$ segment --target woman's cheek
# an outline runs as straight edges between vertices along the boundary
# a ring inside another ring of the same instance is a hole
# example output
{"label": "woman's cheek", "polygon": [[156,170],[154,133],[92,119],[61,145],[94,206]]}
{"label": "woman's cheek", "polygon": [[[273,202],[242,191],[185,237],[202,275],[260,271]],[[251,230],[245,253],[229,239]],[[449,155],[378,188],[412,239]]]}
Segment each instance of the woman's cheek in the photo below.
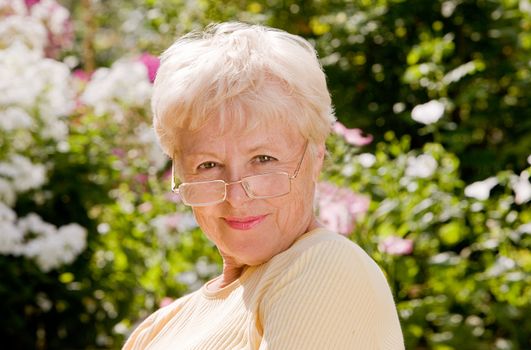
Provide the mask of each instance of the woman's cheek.
{"label": "woman's cheek", "polygon": [[204,207],[202,208],[193,208],[193,212],[196,220],[199,226],[202,230],[208,237],[208,238],[212,240],[214,238],[213,235],[215,233],[214,229],[213,216],[208,214],[208,208]]}

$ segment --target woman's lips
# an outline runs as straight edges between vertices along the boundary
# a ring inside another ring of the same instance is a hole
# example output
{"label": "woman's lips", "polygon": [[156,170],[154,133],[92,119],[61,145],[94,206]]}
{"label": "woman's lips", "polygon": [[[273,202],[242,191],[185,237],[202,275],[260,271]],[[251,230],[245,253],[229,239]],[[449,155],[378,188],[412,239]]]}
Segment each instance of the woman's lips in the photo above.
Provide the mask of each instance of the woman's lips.
{"label": "woman's lips", "polygon": [[239,230],[249,230],[256,226],[263,221],[266,217],[266,215],[259,215],[261,216],[238,217],[228,217],[224,218],[225,221],[231,228]]}

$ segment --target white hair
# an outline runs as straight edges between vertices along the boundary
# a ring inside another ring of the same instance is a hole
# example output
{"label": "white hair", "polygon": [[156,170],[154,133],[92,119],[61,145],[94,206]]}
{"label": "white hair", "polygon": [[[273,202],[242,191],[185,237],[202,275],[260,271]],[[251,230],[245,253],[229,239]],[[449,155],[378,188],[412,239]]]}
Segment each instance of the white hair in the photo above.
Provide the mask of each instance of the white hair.
{"label": "white hair", "polygon": [[286,123],[295,128],[314,145],[324,142],[335,119],[325,76],[314,49],[309,42],[302,38],[284,31],[259,25],[252,25],[234,22],[209,25],[203,32],[192,32],[180,38],[163,53],[155,81],[152,99],[154,126],[164,152],[171,157],[177,150],[177,136],[181,130],[196,130],[209,122],[214,115],[222,133],[227,128],[241,127],[249,129],[267,123]]}

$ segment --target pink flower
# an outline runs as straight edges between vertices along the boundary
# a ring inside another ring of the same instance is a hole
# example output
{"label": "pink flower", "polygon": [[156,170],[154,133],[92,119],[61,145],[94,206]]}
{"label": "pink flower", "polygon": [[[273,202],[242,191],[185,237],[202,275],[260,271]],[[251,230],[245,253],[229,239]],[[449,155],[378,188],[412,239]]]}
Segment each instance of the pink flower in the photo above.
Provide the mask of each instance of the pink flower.
{"label": "pink flower", "polygon": [[354,128],[352,129],[346,128],[343,124],[339,122],[335,122],[333,126],[333,131],[337,134],[343,137],[346,141],[348,143],[355,146],[363,146],[371,143],[373,139],[373,135],[368,135],[364,136],[364,134],[362,130],[358,128]]}
{"label": "pink flower", "polygon": [[151,55],[147,53],[143,53],[139,58],[139,61],[143,63],[147,69],[149,78],[152,83],[154,82],[158,68],[159,68],[160,62],[159,58],[155,56]]}
{"label": "pink flower", "polygon": [[319,219],[322,224],[326,227],[331,230],[339,233],[343,235],[349,235],[354,228],[354,221],[352,217],[348,212],[346,207],[340,203],[328,203],[321,206],[319,212]]}
{"label": "pink flower", "polygon": [[76,92],[76,98],[75,100],[77,109],[82,109],[84,106],[84,104],[80,97],[90,79],[91,75],[85,71],[81,69],[77,69],[72,72],[73,82],[74,88]]}
{"label": "pink flower", "polygon": [[139,212],[144,213],[146,213],[152,210],[153,208],[153,206],[151,202],[145,202],[141,204],[138,207]]}
{"label": "pink flower", "polygon": [[413,249],[413,241],[409,239],[405,239],[395,236],[389,236],[380,241],[378,245],[379,252],[386,253],[392,255],[408,255],[412,253]]}
{"label": "pink flower", "polygon": [[318,184],[318,191],[317,202],[319,215],[318,216],[319,220],[328,228],[341,234],[346,235],[350,234],[354,228],[355,220],[366,212],[370,203],[369,197],[360,195],[347,188],[338,187],[328,182],[322,182]]}
{"label": "pink flower", "polygon": [[72,72],[72,75],[74,78],[83,82],[88,82],[90,79],[91,75],[92,74],[88,73],[82,69],[77,69]]}
{"label": "pink flower", "polygon": [[111,153],[116,156],[120,158],[121,158],[125,157],[127,153],[124,149],[120,148],[115,148],[111,150]]}
{"label": "pink flower", "polygon": [[355,217],[357,217],[366,213],[369,207],[370,203],[370,198],[366,196],[355,194],[351,199],[349,205],[349,212]]}
{"label": "pink flower", "polygon": [[174,203],[178,203],[182,202],[182,200],[179,194],[174,192],[169,192],[164,195],[165,199],[169,201]]}
{"label": "pink flower", "polygon": [[30,8],[39,2],[41,1],[39,0],[24,0],[26,5],[28,9]]}
{"label": "pink flower", "polygon": [[160,301],[159,306],[160,308],[165,307],[173,303],[174,299],[173,299],[169,297],[165,297]]}
{"label": "pink flower", "polygon": [[175,229],[179,223],[181,218],[181,214],[179,213],[174,213],[176,214],[167,215],[165,218],[165,223],[168,228],[170,228]]}
{"label": "pink flower", "polygon": [[48,44],[45,50],[47,57],[57,57],[62,49],[72,46],[74,38],[74,30],[72,21],[70,19],[70,13],[68,9],[60,4],[55,0],[37,0],[26,0],[26,4],[32,17],[39,20],[46,27],[48,34]]}
{"label": "pink flower", "polygon": [[150,177],[146,174],[138,174],[133,178],[137,181],[136,182],[143,185],[147,183],[149,178]]}
{"label": "pink flower", "polygon": [[170,168],[171,169],[167,169],[162,175],[162,179],[165,180],[170,180],[172,177],[172,169]]}

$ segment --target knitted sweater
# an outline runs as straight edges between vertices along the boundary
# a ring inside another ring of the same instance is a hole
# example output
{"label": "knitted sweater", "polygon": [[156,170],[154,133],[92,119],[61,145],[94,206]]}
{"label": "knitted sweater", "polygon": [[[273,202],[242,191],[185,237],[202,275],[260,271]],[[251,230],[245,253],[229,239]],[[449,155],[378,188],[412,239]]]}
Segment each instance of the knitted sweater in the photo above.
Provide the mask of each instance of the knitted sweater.
{"label": "knitted sweater", "polygon": [[262,265],[247,267],[239,278],[229,285],[217,291],[211,291],[205,286],[195,292],[181,298],[151,315],[133,332],[122,350],[205,349],[256,349],[263,350],[360,349],[364,350],[405,349],[398,317],[390,289],[379,267],[358,245],[339,235],[323,229],[316,229],[303,235],[289,248]]}

